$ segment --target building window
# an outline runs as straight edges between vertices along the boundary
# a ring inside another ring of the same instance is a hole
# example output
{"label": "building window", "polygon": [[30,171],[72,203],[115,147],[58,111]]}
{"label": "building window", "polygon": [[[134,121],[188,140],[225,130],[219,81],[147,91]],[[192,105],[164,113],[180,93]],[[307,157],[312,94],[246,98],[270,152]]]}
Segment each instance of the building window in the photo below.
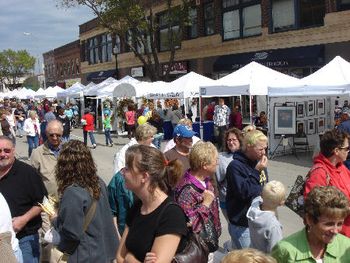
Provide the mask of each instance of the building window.
{"label": "building window", "polygon": [[338,0],[338,9],[339,11],[348,10],[350,9],[350,0]]}
{"label": "building window", "polygon": [[169,26],[169,21],[168,14],[166,13],[162,13],[164,14],[159,15],[159,29],[160,27],[159,34],[159,45],[160,51],[166,51],[170,50],[171,45],[170,44],[170,30],[171,30],[173,34],[174,44],[175,48],[180,48],[181,43],[180,32],[180,28],[177,22],[173,20],[173,25]]}
{"label": "building window", "polygon": [[101,36],[101,56],[101,62],[106,62],[111,61],[112,53],[112,39],[111,34],[105,34]]}
{"label": "building window", "polygon": [[223,39],[226,40],[257,35],[261,34],[261,6],[260,1],[254,0],[223,0],[222,4],[223,8]]}
{"label": "building window", "polygon": [[189,20],[190,24],[188,28],[188,35],[190,39],[197,38],[198,36],[198,18],[197,9],[195,8],[190,8],[189,11]]}
{"label": "building window", "polygon": [[292,29],[298,29],[311,27],[318,26],[322,26],[324,23],[323,19],[325,15],[325,1],[319,0],[272,0],[272,31],[277,32],[284,31]]}
{"label": "building window", "polygon": [[204,5],[204,34],[207,35],[211,35],[215,33],[215,18],[214,3],[212,2]]}

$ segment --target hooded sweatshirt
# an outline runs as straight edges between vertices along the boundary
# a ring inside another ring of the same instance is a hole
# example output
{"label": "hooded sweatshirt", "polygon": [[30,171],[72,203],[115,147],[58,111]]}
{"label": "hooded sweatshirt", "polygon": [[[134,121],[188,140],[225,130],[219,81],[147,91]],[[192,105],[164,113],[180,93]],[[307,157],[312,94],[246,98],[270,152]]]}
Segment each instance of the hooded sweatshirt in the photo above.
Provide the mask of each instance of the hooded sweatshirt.
{"label": "hooded sweatshirt", "polygon": [[231,224],[248,228],[248,221],[246,215],[247,211],[250,206],[253,199],[261,194],[262,188],[268,181],[268,176],[266,168],[261,172],[255,169],[258,161],[248,159],[246,155],[241,151],[236,151],[233,155],[233,159],[228,166],[226,172],[227,185],[226,200],[227,212]]}
{"label": "hooded sweatshirt", "polygon": [[263,201],[260,195],[253,200],[251,205],[247,213],[248,222],[251,239],[251,247],[257,249],[266,253],[270,253],[274,245],[283,238],[282,230],[282,226],[276,217],[274,212],[270,211],[263,211],[259,208]]}
{"label": "hooded sweatshirt", "polygon": [[[328,185],[336,187],[343,192],[346,197],[350,200],[350,172],[342,162],[340,162],[335,166],[321,153],[314,158],[314,164],[309,173],[309,177],[306,181],[305,185],[304,198],[306,198],[307,194],[316,186],[326,186]],[[341,233],[350,238],[350,215],[345,218]]]}

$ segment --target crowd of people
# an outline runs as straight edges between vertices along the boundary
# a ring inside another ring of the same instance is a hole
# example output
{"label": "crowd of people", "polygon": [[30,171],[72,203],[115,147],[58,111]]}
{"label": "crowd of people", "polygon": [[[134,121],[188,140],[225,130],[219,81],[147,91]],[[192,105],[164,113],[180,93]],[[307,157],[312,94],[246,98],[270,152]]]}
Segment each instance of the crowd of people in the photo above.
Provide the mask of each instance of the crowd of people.
{"label": "crowd of people", "polygon": [[[248,262],[318,262],[348,262],[350,258],[350,172],[344,164],[350,149],[348,134],[341,129],[326,131],[320,140],[320,152],[314,159],[314,164],[305,179],[303,220],[305,227],[296,233],[284,238],[277,210],[286,201],[287,187],[277,180],[269,180],[267,155],[268,139],[262,130],[253,125],[243,127],[237,104],[231,111],[220,98],[218,104],[210,103],[206,110],[206,117],[212,117],[218,138],[215,143],[202,141],[192,129],[192,122],[184,116],[176,103],[168,110],[164,111],[160,105],[151,102],[138,109],[135,104],[126,105],[124,114],[129,142],[115,152],[111,182],[106,185],[97,174],[97,168],[91,152],[97,145],[94,135],[95,127],[95,117],[90,108],[85,109],[83,116],[79,116],[83,132],[83,142],[69,138],[73,120],[78,111],[74,105],[45,101],[38,103],[3,100],[0,106],[1,127],[0,146],[0,243],[0,263],[8,255],[4,262],[60,262],[123,263],[144,262],[148,263],[173,262],[174,258],[182,258],[182,262],[214,262],[214,254],[219,248],[219,236],[226,230],[231,238],[224,243],[224,254],[223,263]],[[27,137],[29,160],[25,162],[16,158],[16,138]],[[110,113],[104,112],[103,124],[106,146],[113,147],[111,132],[113,117]],[[163,134],[162,121],[168,117],[173,126],[173,138],[162,147]],[[264,130],[267,124],[266,116],[263,111],[254,122]],[[227,223],[229,229],[223,229],[220,220],[220,209]],[[89,136],[92,150],[86,145]]]}

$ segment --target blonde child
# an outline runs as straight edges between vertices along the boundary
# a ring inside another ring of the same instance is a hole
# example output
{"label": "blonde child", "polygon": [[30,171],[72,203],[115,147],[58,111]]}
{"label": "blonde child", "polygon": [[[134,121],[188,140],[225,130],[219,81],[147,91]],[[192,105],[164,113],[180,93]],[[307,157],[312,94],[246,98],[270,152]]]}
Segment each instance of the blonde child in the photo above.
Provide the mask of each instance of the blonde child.
{"label": "blonde child", "polygon": [[277,207],[283,205],[286,197],[286,191],[284,186],[281,182],[277,181],[269,181],[263,188],[261,195],[253,199],[252,203],[247,213],[248,222],[251,239],[251,247],[259,250],[266,253],[270,253],[273,246],[279,241],[283,238],[282,233],[282,226],[276,217],[276,213]]}

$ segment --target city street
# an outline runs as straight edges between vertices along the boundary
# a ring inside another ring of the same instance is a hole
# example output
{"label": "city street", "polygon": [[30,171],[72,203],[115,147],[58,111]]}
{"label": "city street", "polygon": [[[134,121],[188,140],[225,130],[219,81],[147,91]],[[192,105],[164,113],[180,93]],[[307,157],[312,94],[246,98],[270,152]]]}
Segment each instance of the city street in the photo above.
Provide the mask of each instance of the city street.
{"label": "city street", "polygon": [[[306,154],[298,153],[298,160],[294,155],[290,155],[281,157],[276,157],[272,160],[269,160],[268,169],[270,180],[279,180],[287,187],[289,191],[294,182],[297,175],[305,175],[311,166],[311,154]],[[98,132],[95,136],[97,143],[97,148],[91,150],[98,168],[98,175],[108,184],[113,175],[113,157],[116,151],[128,142],[128,138],[120,136],[117,138],[115,134],[112,137],[114,141],[114,147],[105,147],[104,134]],[[281,207],[278,211],[278,215],[283,227],[284,236],[290,235],[303,227],[302,221],[299,217],[286,207]],[[27,145],[25,137],[21,138],[17,138],[17,144],[16,149],[18,158],[27,162]],[[229,239],[229,235],[227,229],[227,224],[222,215],[221,217],[222,228],[223,230],[220,239],[220,246],[222,246],[225,241]],[[82,140],[82,129],[75,129],[72,133],[72,138]],[[92,146],[88,140],[88,146]],[[220,255],[216,255],[216,259],[220,257]]]}

